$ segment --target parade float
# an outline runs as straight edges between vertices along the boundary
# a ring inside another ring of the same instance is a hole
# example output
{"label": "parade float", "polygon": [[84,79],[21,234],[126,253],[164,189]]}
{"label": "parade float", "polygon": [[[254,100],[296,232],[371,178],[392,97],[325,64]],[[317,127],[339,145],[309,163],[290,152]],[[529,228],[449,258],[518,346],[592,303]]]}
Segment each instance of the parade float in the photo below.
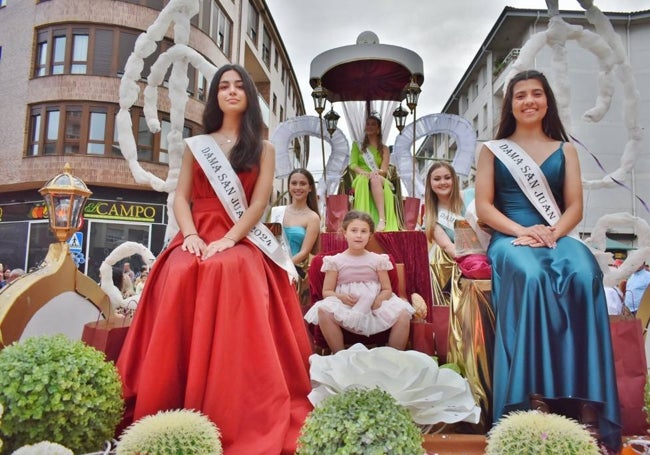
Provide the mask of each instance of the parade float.
{"label": "parade float", "polygon": [[[439,308],[432,296],[426,239],[417,222],[424,185],[420,178],[416,142],[434,133],[451,135],[456,149],[452,164],[460,176],[470,176],[477,146],[475,131],[465,118],[444,114],[427,114],[416,117],[418,97],[425,79],[421,57],[408,49],[380,43],[374,32],[362,32],[355,44],[323,52],[312,60],[309,82],[318,116],[302,116],[281,123],[270,138],[277,150],[276,178],[284,179],[295,166],[289,145],[295,137],[312,136],[320,139],[323,174],[318,186],[323,222],[322,251],[340,251],[345,247],[329,217],[328,205],[339,199],[350,203],[344,180],[352,142],[362,137],[362,121],[373,111],[380,112],[384,120],[394,116],[399,132],[392,147],[391,161],[401,230],[376,234],[371,248],[391,254],[402,267],[402,284],[405,296],[419,295],[427,310],[423,322],[429,325],[422,351],[445,358],[451,348],[453,360],[462,364],[464,353],[458,343],[449,345],[449,308]],[[210,80],[217,68],[189,46],[190,18],[198,13],[198,0],[171,0],[148,30],[141,35],[126,66],[119,93],[120,112],[117,117],[120,147],[136,181],[168,194],[170,218],[165,239],[170,240],[178,230],[171,208],[183,151],[182,129],[187,99],[187,71],[190,64]],[[139,253],[149,264],[155,259],[147,249],[127,242],[108,256],[102,266],[100,286],[79,272],[70,257],[66,241],[82,222],[79,218],[87,188],[66,169],[63,174],[69,192],[43,187],[54,232],[61,233],[42,266],[0,291],[0,340],[2,348],[29,336],[62,331],[72,338],[81,338],[84,325],[114,317],[116,308],[136,307],[138,299],[124,300],[108,276],[111,267],[120,260]],[[623,181],[641,152],[642,130],[638,123],[638,107],[635,101],[636,88],[619,41],[604,16],[591,2],[580,2],[596,32],[590,32],[563,22],[555,2],[547,2],[552,19],[548,30],[531,36],[509,72],[533,66],[534,56],[544,46],[553,43],[556,79],[561,82],[557,94],[564,122],[570,129],[569,94],[565,89],[568,66],[564,47],[571,38],[603,62],[596,104],[584,115],[597,123],[607,110],[616,76],[624,88],[628,139],[621,157],[621,166],[601,179],[584,183],[586,188],[611,187]],[[158,88],[169,71],[168,92],[172,107],[169,140],[169,173],[165,181],[146,171],[138,162],[129,111],[140,95],[142,62],[150,56],[173,24],[174,45],[159,55],[148,76],[143,99],[147,123],[152,133],[161,131],[157,113]],[[615,282],[629,275],[650,256],[650,230],[643,220],[628,214],[614,214],[600,220],[587,243],[593,247],[606,271],[606,283]],[[439,434],[424,436],[424,449],[445,454],[461,449],[466,453],[484,453],[489,422],[483,421],[477,426],[435,427]],[[623,266],[611,272],[606,266],[611,259],[604,253],[607,230],[630,225],[639,233],[639,248],[630,253]],[[463,315],[469,328],[480,327],[481,344],[490,347],[489,287],[482,286],[472,291],[485,299],[473,301]],[[489,413],[489,356],[480,364],[484,369],[467,380],[476,407],[467,406],[467,414]],[[333,108],[340,105],[352,137],[348,139],[336,123],[341,116]],[[414,119],[406,125],[405,103]],[[336,390],[337,384],[327,383],[327,390]],[[11,412],[4,405],[4,419]],[[437,372],[436,366],[421,371]],[[325,152],[325,142],[329,143],[329,156]],[[391,128],[391,122],[384,121],[384,128]],[[387,358],[372,363],[379,366]],[[328,100],[331,108],[325,113]],[[478,422],[473,416],[468,422]]]}

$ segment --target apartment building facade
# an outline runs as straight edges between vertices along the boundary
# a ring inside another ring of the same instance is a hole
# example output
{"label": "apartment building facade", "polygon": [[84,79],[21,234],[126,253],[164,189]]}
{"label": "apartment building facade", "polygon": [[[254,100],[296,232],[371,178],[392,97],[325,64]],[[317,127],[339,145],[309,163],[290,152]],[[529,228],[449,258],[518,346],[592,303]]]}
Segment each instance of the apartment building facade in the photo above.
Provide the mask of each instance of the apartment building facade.
{"label": "apartment building facade", "polygon": [[[119,86],[126,62],[140,34],[147,30],[170,0],[2,0],[0,7],[0,94],[0,157],[3,163],[0,180],[0,260],[5,266],[29,269],[40,264],[54,238],[49,231],[43,200],[37,191],[45,182],[62,171],[65,163],[70,163],[74,174],[82,179],[93,192],[85,210],[85,223],[74,240],[81,251],[79,269],[98,280],[98,267],[110,251],[124,241],[139,241],[156,254],[162,249],[168,215],[167,196],[135,181],[119,146],[115,118],[119,108]],[[215,66],[236,62],[246,68],[256,82],[268,137],[280,122],[304,114],[305,110],[298,83],[285,47],[264,0],[198,0],[200,13],[191,18],[189,45]],[[169,170],[167,135],[170,129],[170,105],[165,84],[159,88],[158,116],[161,122],[161,132],[154,134],[149,131],[144,117],[142,92],[151,66],[159,55],[175,43],[171,26],[153,54],[144,61],[139,99],[130,110],[139,161],[143,168],[164,180]],[[200,121],[209,83],[201,73],[190,65],[188,93],[183,137],[201,133]],[[302,143],[294,146],[299,152]]]}
{"label": "apartment building facade", "polygon": [[[490,140],[496,132],[500,116],[505,80],[522,47],[532,35],[547,30],[549,19],[547,10],[519,9],[506,6],[443,108],[442,112],[460,115],[472,123],[479,142]],[[621,40],[634,76],[638,93],[638,120],[646,135],[642,151],[625,184],[628,188],[585,189],[584,198],[585,206],[583,222],[578,227],[582,233],[590,233],[601,215],[627,211],[650,222],[650,215],[638,198],[650,203],[650,127],[650,10],[625,13],[605,13]],[[624,113],[625,108],[624,89],[617,77],[614,96],[609,111],[599,123],[590,123],[582,118],[583,113],[594,105],[598,91],[599,62],[597,57],[574,41],[567,41],[566,46],[568,63],[571,103],[571,134],[587,147],[578,147],[584,180],[599,180],[605,175],[595,158],[601,163],[607,173],[619,168],[621,155],[628,139]],[[452,159],[456,147],[448,136],[436,135],[428,138],[418,152],[426,160],[421,160],[420,174],[424,176],[431,159]],[[554,76],[551,50],[547,45],[537,54],[534,64],[536,69],[545,73],[553,86]],[[586,19],[584,11],[562,11],[561,16],[566,22],[594,30]],[[621,229],[617,233],[631,241],[635,238],[631,229]],[[471,177],[465,184],[471,184]]]}

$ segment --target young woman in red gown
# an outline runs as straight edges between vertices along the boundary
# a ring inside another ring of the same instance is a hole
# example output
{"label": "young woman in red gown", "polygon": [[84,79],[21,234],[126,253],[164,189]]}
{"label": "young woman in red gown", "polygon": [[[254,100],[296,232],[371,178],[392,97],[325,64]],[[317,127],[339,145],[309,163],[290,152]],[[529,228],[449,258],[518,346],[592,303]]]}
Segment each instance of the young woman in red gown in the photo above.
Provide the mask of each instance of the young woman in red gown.
{"label": "young woman in red gown", "polygon": [[311,351],[297,298],[286,271],[270,259],[247,238],[248,232],[261,218],[269,200],[274,176],[274,147],[262,139],[262,118],[253,81],[241,66],[229,65],[220,68],[212,81],[203,118],[204,130],[218,145],[239,177],[249,206],[237,222],[233,222],[189,148],[185,150],[174,202],[174,211],[180,231],[158,258],[151,271],[117,365],[123,379],[124,394],[127,401],[126,423],[163,410],[182,408],[195,409],[209,416],[221,430],[225,455],[236,455],[293,453],[300,428],[311,406],[307,398],[309,392],[308,359]]}

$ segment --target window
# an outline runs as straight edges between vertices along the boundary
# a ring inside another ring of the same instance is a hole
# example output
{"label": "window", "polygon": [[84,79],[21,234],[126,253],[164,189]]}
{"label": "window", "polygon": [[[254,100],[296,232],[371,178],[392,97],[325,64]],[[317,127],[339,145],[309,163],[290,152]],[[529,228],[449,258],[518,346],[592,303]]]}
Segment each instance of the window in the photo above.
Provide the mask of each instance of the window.
{"label": "window", "polygon": [[[119,106],[115,104],[82,103],[76,102],[75,104],[45,105],[32,106],[29,123],[28,141],[26,156],[77,154],[97,156],[122,157],[118,140],[115,117],[119,110]],[[154,134],[149,131],[141,108],[132,108],[130,113],[139,160],[168,164],[168,147],[167,136],[172,128],[168,118],[161,118],[161,133]],[[182,133],[183,137],[188,137],[199,132],[199,125],[186,121]]]}
{"label": "window", "polygon": [[[64,35],[55,36],[53,41],[53,45],[51,69],[51,74],[55,75],[58,74],[63,74],[64,70],[66,40],[66,36]],[[59,33],[63,33],[64,31],[58,31]]]}
{"label": "window", "polygon": [[56,154],[56,147],[59,136],[59,125],[60,111],[55,108],[49,108],[46,113],[46,120],[45,131],[46,131],[44,147],[44,155],[51,155]]}
{"label": "window", "polygon": [[273,114],[276,114],[277,108],[277,96],[274,94],[273,93],[272,100],[272,110]]}
{"label": "window", "polygon": [[259,20],[259,14],[252,2],[253,1],[249,1],[247,30],[247,34],[257,47],[258,26]]}
{"label": "window", "polygon": [[77,33],[73,34],[72,47],[72,60],[70,70],[71,74],[86,74],[87,70],[88,50],[88,34]]}
{"label": "window", "polygon": [[41,115],[40,110],[36,110],[31,113],[29,126],[30,130],[29,142],[28,147],[27,156],[34,156],[39,154],[39,145],[41,134]]}
{"label": "window", "polygon": [[81,106],[68,106],[66,109],[65,129],[64,150],[64,154],[79,154],[79,147],[81,136],[81,130],[82,110]]}
{"label": "window", "polygon": [[205,101],[208,88],[207,87],[207,81],[205,77],[199,72],[197,71],[198,82],[197,83],[197,98],[202,101]]}
{"label": "window", "polygon": [[279,53],[276,47],[274,55],[274,67],[277,71],[278,68],[279,58]]}
{"label": "window", "polygon": [[90,111],[90,120],[88,134],[87,154],[96,155],[101,155],[105,154],[106,146],[105,142],[106,134],[106,126],[107,114],[105,110],[95,108],[95,111]]}
{"label": "window", "polygon": [[268,68],[270,66],[271,44],[271,38],[265,26],[263,30],[262,51],[262,59]]}
{"label": "window", "polygon": [[279,118],[280,122],[283,122],[284,120],[284,110],[282,106],[280,106],[280,114]]}
{"label": "window", "polygon": [[211,37],[226,56],[230,55],[231,36],[232,26],[232,22],[226,15],[222,9],[215,3],[211,2],[206,3],[212,3],[212,25],[210,33]]}
{"label": "window", "polygon": [[[58,25],[38,30],[35,38],[36,44],[34,56],[34,77],[41,77],[62,74],[83,74],[118,77],[123,74],[125,65],[135,46],[139,33],[130,30],[113,27],[88,25],[86,28],[76,25]],[[166,38],[157,48],[155,53],[147,59],[142,73],[146,76],[151,65],[161,52],[167,49],[174,43]],[[224,45],[230,46],[230,35],[228,35]],[[191,77],[192,85],[196,80]]]}

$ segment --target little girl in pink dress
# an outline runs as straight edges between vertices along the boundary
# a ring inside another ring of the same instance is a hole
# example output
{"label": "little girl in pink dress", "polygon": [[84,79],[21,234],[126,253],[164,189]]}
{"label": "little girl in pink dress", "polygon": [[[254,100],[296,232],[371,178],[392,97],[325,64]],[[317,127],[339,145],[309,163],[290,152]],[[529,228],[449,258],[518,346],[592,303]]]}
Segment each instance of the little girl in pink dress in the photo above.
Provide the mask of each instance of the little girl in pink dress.
{"label": "little girl in pink dress", "polygon": [[331,350],[336,352],[344,348],[341,327],[351,332],[368,336],[391,329],[388,345],[397,349],[404,349],[408,341],[410,319],[415,310],[410,304],[393,293],[388,273],[393,267],[388,255],[368,252],[365,248],[374,230],[374,222],[366,212],[352,211],[345,216],[342,225],[349,248],[341,253],[323,258],[322,271],[326,273],[323,285],[323,300],[316,302],[304,316],[306,321],[313,324],[318,324]]}

